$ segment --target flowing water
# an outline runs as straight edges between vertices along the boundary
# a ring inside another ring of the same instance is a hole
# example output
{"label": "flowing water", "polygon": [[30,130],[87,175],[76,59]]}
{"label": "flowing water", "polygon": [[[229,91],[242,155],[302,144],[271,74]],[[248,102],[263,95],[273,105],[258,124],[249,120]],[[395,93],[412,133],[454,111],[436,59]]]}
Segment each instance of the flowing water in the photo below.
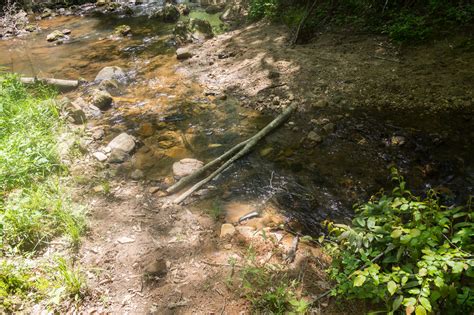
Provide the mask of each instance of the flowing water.
{"label": "flowing water", "polygon": [[[330,118],[334,125],[320,145],[307,145],[302,134],[289,124],[266,138],[254,152],[236,163],[211,183],[202,199],[192,204],[197,207],[217,212],[222,208],[241,214],[275,207],[300,221],[307,230],[317,232],[321,221],[329,217],[343,219],[351,215],[351,205],[388,185],[388,166],[393,163],[410,175],[409,182],[417,189],[422,190],[432,186],[445,190],[446,196],[455,195],[458,201],[473,193],[474,179],[474,154],[471,142],[473,138],[471,121],[461,115],[444,122],[443,117],[429,118],[415,115],[394,117],[392,113],[323,109],[319,114]],[[173,24],[164,24],[141,17],[108,16],[69,16],[40,21],[42,31],[37,34],[0,42],[0,65],[9,71],[31,76],[92,80],[103,67],[111,65],[126,68],[132,80],[126,88],[114,96],[114,106],[94,123],[105,128],[107,142],[119,133],[125,131],[138,137],[140,144],[132,158],[117,169],[117,173],[127,176],[135,169],[143,170],[148,181],[155,183],[170,183],[172,163],[182,158],[191,157],[207,162],[261,129],[272,118],[239,106],[239,100],[231,97],[225,100],[205,95],[203,87],[179,74],[173,46],[169,43]],[[45,41],[46,34],[56,29],[71,29],[71,40],[59,45]],[[112,35],[114,28],[122,24],[131,25],[133,36],[123,38]],[[406,143],[402,146],[390,143],[393,136],[401,136]],[[87,89],[78,93],[87,93]]]}

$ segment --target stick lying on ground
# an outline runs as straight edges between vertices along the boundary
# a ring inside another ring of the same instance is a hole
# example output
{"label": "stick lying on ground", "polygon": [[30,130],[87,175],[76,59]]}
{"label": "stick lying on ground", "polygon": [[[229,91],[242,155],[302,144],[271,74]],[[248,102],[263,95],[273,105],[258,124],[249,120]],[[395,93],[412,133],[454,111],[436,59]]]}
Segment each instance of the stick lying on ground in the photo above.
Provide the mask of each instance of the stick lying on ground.
{"label": "stick lying on ground", "polygon": [[49,78],[24,77],[23,76],[20,80],[20,81],[25,84],[33,84],[37,82],[42,82],[42,83],[55,86],[60,89],[73,89],[78,87],[79,85],[79,81],[77,80],[68,80]]}
{"label": "stick lying on ground", "polygon": [[288,107],[277,117],[264,128],[252,137],[238,144],[222,155],[204,166],[200,169],[184,178],[174,185],[168,188],[167,192],[170,193],[174,192],[178,190],[198,177],[214,165],[223,161],[227,158],[231,156],[234,152],[238,151],[236,155],[235,155],[207,177],[197,183],[174,200],[174,203],[179,204],[195,191],[210,181],[235,161],[250,152],[257,143],[260,140],[286,120],[297,107],[296,102]]}

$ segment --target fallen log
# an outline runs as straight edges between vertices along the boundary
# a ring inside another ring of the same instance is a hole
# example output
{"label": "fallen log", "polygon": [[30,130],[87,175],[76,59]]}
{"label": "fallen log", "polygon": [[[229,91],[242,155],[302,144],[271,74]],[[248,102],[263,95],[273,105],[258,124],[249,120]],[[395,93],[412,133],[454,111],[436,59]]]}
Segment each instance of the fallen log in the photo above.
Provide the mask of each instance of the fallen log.
{"label": "fallen log", "polygon": [[[209,163],[213,165],[221,161],[235,152],[244,144],[243,148],[235,155],[207,177],[197,183],[173,201],[176,205],[183,201],[195,191],[207,183],[238,159],[249,153],[256,144],[264,137],[288,118],[292,112],[296,109],[297,105],[296,102],[287,108],[277,117],[264,128],[252,137],[245,141],[237,145],[217,159]],[[194,173],[188,176],[193,176],[193,179],[197,177],[205,171],[200,171],[205,168],[209,169],[208,164],[195,172],[200,174],[195,176]],[[192,181],[190,180],[186,182]]]}
{"label": "fallen log", "polygon": [[48,78],[26,77],[22,77],[21,76],[20,81],[25,84],[34,84],[39,82],[42,83],[55,86],[56,87],[61,90],[69,90],[77,88],[80,84],[78,80],[68,80],[60,79]]}

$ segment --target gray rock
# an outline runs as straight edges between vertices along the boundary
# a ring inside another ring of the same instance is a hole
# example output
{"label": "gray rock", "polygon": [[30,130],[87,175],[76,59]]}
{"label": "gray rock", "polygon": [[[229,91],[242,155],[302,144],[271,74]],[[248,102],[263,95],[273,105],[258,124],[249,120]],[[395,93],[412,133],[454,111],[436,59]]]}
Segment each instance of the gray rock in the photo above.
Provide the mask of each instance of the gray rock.
{"label": "gray rock", "polygon": [[180,15],[180,13],[177,7],[171,4],[167,3],[165,6],[152,13],[150,16],[151,19],[157,19],[163,22],[175,22],[179,19]]}
{"label": "gray rock", "polygon": [[143,171],[136,169],[138,170],[134,170],[130,175],[131,178],[135,180],[138,180],[144,177],[144,175]]}
{"label": "gray rock", "polygon": [[121,149],[116,148],[112,150],[111,151],[108,161],[109,160],[110,163],[121,163],[125,161],[129,156],[129,154]]}
{"label": "gray rock", "polygon": [[179,178],[186,176],[192,173],[203,166],[203,162],[202,162],[198,160],[189,158],[186,158],[174,163],[172,167],[174,175]]}
{"label": "gray rock", "polygon": [[316,131],[312,131],[307,135],[307,139],[313,142],[320,143],[322,142],[322,137],[315,132]]}
{"label": "gray rock", "polygon": [[108,148],[110,148],[110,150],[119,149],[127,153],[131,152],[134,148],[135,146],[135,142],[134,138],[126,133],[121,133],[116,137],[108,144]]}
{"label": "gray rock", "polygon": [[95,152],[94,154],[93,152],[93,157],[97,159],[98,161],[103,162],[107,160],[107,156],[104,153],[100,152]]}
{"label": "gray rock", "polygon": [[99,140],[103,138],[105,134],[105,133],[104,129],[100,128],[93,130],[92,135],[91,135],[94,140]]}
{"label": "gray rock", "polygon": [[108,109],[111,105],[113,100],[112,96],[106,91],[98,90],[94,90],[92,95],[91,102],[92,104],[101,110],[104,110]]}
{"label": "gray rock", "polygon": [[126,79],[126,75],[124,71],[119,67],[115,66],[107,66],[109,67],[104,67],[97,75],[95,78],[95,81],[112,80],[122,81]]}
{"label": "gray rock", "polygon": [[193,55],[189,50],[188,48],[178,48],[176,51],[176,56],[178,60],[185,60],[191,58]]}

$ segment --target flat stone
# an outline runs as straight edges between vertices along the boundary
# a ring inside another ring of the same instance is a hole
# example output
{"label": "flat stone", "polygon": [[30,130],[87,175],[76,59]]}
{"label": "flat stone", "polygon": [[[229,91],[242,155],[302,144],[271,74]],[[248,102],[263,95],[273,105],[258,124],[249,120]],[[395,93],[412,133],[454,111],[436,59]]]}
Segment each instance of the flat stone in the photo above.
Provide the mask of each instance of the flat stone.
{"label": "flat stone", "polygon": [[134,138],[126,133],[121,133],[111,141],[108,145],[108,146],[111,150],[115,149],[119,149],[127,153],[131,152],[134,148],[135,146],[135,142]]}
{"label": "flat stone", "polygon": [[95,152],[94,154],[93,152],[93,157],[97,159],[98,161],[103,162],[108,159],[107,158],[107,157],[104,153],[100,152]]}
{"label": "flat stone", "polygon": [[173,171],[173,173],[176,177],[180,178],[191,174],[203,166],[203,162],[202,162],[198,160],[189,158],[186,158],[174,163],[172,167]]}
{"label": "flat stone", "polygon": [[221,226],[220,237],[223,238],[229,235],[231,236],[235,234],[236,230],[235,228],[232,224],[226,223]]}
{"label": "flat stone", "polygon": [[115,66],[107,66],[109,67],[104,67],[97,75],[95,78],[95,81],[111,80],[115,80],[119,81],[124,80],[126,79],[126,75],[124,71],[119,67]]}

